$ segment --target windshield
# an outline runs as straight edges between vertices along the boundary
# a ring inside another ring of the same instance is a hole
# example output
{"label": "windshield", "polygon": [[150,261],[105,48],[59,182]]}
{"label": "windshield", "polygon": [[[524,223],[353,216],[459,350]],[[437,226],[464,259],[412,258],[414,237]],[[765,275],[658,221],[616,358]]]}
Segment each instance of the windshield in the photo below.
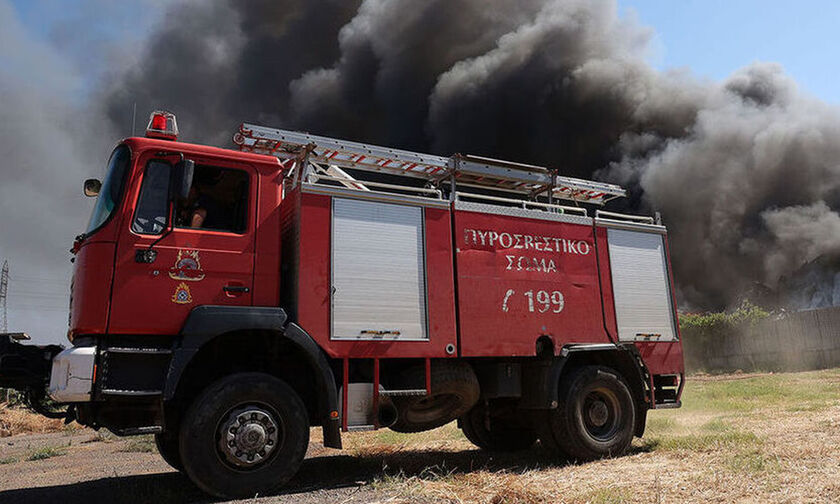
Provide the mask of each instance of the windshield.
{"label": "windshield", "polygon": [[108,164],[107,172],[97,199],[85,234],[88,235],[94,232],[107,221],[119,203],[125,181],[125,174],[129,165],[130,157],[130,149],[125,145],[120,145],[113,151]]}

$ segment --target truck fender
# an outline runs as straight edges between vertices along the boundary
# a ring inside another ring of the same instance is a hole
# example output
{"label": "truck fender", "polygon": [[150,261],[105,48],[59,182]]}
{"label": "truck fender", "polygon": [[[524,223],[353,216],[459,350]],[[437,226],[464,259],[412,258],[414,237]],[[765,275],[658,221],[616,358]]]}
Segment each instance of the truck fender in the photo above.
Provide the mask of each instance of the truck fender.
{"label": "truck fender", "polygon": [[203,346],[218,336],[234,331],[251,330],[269,330],[290,341],[302,351],[314,372],[319,395],[318,412],[321,416],[324,430],[324,446],[341,448],[340,426],[337,416],[332,413],[338,411],[338,396],[336,384],[332,370],[323,352],[314,340],[297,324],[287,323],[288,317],[284,309],[277,307],[223,306],[205,305],[194,308],[190,313],[181,331],[179,343],[175,345],[167,374],[164,390],[163,399],[168,400],[173,398],[184,371],[192,359]]}
{"label": "truck fender", "polygon": [[529,409],[554,409],[558,407],[558,396],[560,385],[560,378],[567,364],[575,354],[586,352],[594,356],[595,353],[610,354],[605,364],[615,366],[620,363],[619,371],[624,374],[639,405],[646,405],[645,390],[645,372],[640,361],[637,357],[638,350],[632,345],[617,345],[610,343],[606,344],[576,344],[563,346],[558,357],[525,364],[523,368],[523,393],[519,408]]}

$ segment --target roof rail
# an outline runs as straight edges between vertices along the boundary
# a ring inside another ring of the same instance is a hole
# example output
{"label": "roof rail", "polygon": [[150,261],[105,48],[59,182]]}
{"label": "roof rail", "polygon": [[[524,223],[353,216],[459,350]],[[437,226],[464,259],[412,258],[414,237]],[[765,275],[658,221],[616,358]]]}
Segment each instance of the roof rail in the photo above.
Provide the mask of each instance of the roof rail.
{"label": "roof rail", "polygon": [[629,221],[650,224],[656,224],[654,217],[648,216],[642,216],[612,212],[600,210],[596,210],[595,218],[598,219],[604,218],[610,220],[614,220]]}
{"label": "roof rail", "polygon": [[588,216],[586,208],[580,207],[574,207],[530,201],[479,194],[462,192],[458,191],[456,194],[456,200],[460,200],[467,198],[497,202],[509,203],[520,207],[524,209],[531,207],[537,207],[547,211],[562,214],[569,213],[579,215],[584,217]]}
{"label": "roof rail", "polygon": [[[241,150],[277,156],[284,160],[300,156],[306,159],[302,168],[307,171],[310,165],[320,168],[320,172],[328,172],[332,166],[366,172],[383,173],[426,180],[429,185],[438,186],[447,181],[454,187],[472,187],[519,194],[533,198],[544,196],[552,203],[555,198],[600,205],[616,198],[626,196],[626,191],[618,185],[561,176],[544,167],[461,154],[445,157],[390,148],[250,124],[242,124],[232,140]],[[366,184],[366,180],[353,180],[353,184]]]}

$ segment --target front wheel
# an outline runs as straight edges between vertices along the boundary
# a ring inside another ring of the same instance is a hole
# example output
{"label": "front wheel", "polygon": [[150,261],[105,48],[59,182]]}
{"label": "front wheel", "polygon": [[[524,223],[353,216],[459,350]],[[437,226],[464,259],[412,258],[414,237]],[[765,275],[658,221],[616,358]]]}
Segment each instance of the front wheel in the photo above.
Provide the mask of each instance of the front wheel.
{"label": "front wheel", "polygon": [[537,426],[541,443],[550,450],[580,461],[587,461],[609,456],[621,455],[630,446],[634,433],[636,411],[632,395],[623,377],[613,369],[602,366],[586,366],[575,370],[563,378],[559,393],[559,407],[554,410],[548,410]]}
{"label": "front wheel", "polygon": [[282,380],[264,373],[237,373],[223,378],[212,384],[197,397],[187,411],[182,423],[179,445],[185,472],[196,485],[209,494],[223,498],[242,498],[271,493],[288,481],[297,471],[308,448],[309,424],[305,406],[295,391]]}

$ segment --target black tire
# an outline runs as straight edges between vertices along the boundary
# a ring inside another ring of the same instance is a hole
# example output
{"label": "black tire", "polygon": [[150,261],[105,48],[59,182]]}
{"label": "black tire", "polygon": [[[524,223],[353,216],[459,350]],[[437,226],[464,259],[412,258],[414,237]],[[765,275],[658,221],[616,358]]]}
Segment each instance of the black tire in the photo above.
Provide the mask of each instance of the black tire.
{"label": "black tire", "polygon": [[630,445],[634,434],[636,409],[629,387],[623,377],[612,368],[601,366],[586,366],[575,370],[561,378],[558,409],[548,410],[537,423],[538,435],[543,446],[556,453],[577,461],[586,461],[623,454]]}
{"label": "black tire", "polygon": [[180,472],[183,472],[183,464],[181,460],[179,449],[179,440],[177,432],[166,431],[166,432],[155,434],[154,438],[158,450],[164,461],[174,469]]}
{"label": "black tire", "polygon": [[[432,362],[431,373],[431,396],[421,396],[393,397],[393,402],[397,410],[397,421],[389,427],[394,431],[406,433],[425,431],[445,425],[466,413],[478,400],[480,392],[478,380],[471,366],[465,363],[452,361]],[[412,388],[425,383],[425,370],[422,366],[408,369],[402,376],[400,388]]]}
{"label": "black tire", "polygon": [[479,402],[468,412],[459,419],[459,425],[467,439],[480,448],[492,451],[511,451],[524,450],[533,446],[537,438],[536,432],[517,417],[515,409],[506,405],[490,405],[490,415],[487,414],[488,408],[483,402]]}
{"label": "black tire", "polygon": [[223,378],[208,386],[191,404],[182,420],[179,446],[185,472],[198,487],[209,494],[222,498],[242,498],[269,494],[277,490],[296,473],[308,448],[309,436],[309,423],[304,403],[293,389],[279,378],[263,373],[238,373]]}

